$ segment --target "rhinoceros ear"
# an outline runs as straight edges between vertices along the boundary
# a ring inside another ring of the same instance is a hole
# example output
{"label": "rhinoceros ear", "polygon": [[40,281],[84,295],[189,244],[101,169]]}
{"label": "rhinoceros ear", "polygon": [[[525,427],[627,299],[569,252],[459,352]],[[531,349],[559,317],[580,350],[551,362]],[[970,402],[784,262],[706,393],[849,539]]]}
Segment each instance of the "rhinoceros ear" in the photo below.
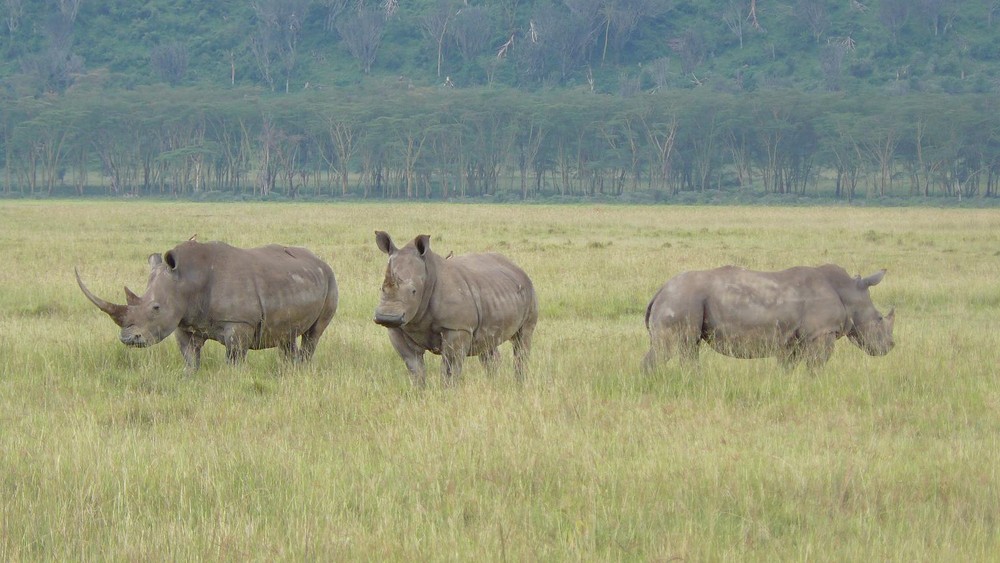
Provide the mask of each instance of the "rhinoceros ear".
{"label": "rhinoceros ear", "polygon": [[133,292],[125,285],[124,289],[126,296],[126,302],[128,306],[136,306],[141,302],[141,298]]}
{"label": "rhinoceros ear", "polygon": [[166,252],[163,256],[163,263],[171,270],[176,270],[178,265],[177,262],[177,258],[172,250]]}
{"label": "rhinoceros ear", "polygon": [[395,253],[398,249],[393,242],[390,236],[387,232],[375,230],[376,243],[379,249],[383,252],[390,255]]}
{"label": "rhinoceros ear", "polygon": [[425,256],[430,250],[430,236],[423,234],[417,236],[414,240],[414,244],[416,248],[421,256]]}
{"label": "rhinoceros ear", "polygon": [[157,266],[163,263],[162,256],[160,253],[149,254],[147,261],[151,271],[155,270]]}
{"label": "rhinoceros ear", "polygon": [[857,282],[858,288],[864,290],[871,286],[877,285],[883,278],[887,270],[883,269],[880,271],[865,278],[858,278]]}

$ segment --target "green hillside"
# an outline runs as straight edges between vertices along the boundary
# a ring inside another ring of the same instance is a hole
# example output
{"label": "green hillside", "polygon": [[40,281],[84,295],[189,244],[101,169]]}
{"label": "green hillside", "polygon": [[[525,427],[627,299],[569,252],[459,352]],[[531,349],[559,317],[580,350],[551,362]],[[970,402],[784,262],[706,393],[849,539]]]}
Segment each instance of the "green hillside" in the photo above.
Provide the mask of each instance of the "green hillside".
{"label": "green hillside", "polygon": [[0,5],[6,32],[0,76],[0,182],[3,194],[224,194],[255,197],[343,196],[426,198],[478,197],[515,198],[605,196],[643,200],[769,197],[945,197],[956,200],[1000,195],[1000,37],[994,28],[1000,1],[916,0],[867,1],[771,0],[313,0],[133,1],[5,0]]}
{"label": "green hillside", "polygon": [[945,0],[688,0],[278,0],[154,1],[6,0],[0,7],[3,16],[0,79],[11,96],[63,91],[85,80],[113,89],[165,82],[176,85],[256,85],[278,92],[351,85],[371,76],[391,77],[419,87],[447,82],[461,88],[496,84],[529,89],[576,86],[609,93],[704,86],[727,92],[785,86],[806,91],[859,91],[977,93],[995,92],[1000,84],[1000,33],[996,33],[1000,2]]}

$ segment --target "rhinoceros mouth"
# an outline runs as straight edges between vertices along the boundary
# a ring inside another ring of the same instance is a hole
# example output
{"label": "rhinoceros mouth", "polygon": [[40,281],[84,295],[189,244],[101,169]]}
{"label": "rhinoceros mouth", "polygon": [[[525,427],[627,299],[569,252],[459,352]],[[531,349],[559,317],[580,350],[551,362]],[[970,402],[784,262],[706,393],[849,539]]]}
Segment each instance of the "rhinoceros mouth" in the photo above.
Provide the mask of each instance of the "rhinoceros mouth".
{"label": "rhinoceros mouth", "polygon": [[152,345],[150,341],[140,335],[121,335],[120,340],[124,345],[135,348],[145,348]]}
{"label": "rhinoceros mouth", "polygon": [[391,328],[398,328],[404,324],[404,314],[392,314],[376,313],[374,316],[374,322],[379,325]]}

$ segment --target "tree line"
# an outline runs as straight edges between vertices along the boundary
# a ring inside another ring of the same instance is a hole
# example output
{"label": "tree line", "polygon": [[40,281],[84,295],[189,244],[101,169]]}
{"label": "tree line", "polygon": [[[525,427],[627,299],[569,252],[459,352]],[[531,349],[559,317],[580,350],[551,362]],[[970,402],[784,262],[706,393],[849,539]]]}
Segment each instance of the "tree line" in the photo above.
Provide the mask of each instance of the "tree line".
{"label": "tree line", "polygon": [[527,92],[503,88],[480,89],[420,88],[388,79],[366,89],[323,89],[272,97],[257,90],[149,87],[97,94],[80,88],[58,96],[11,99],[0,105],[0,153],[4,194],[84,194],[189,196],[210,191],[253,196],[437,199],[489,196],[517,198],[643,194],[662,200],[686,192],[720,191],[753,194],[816,194],[848,199],[860,196],[997,196],[1000,173],[1000,114],[996,95],[865,96],[773,90],[735,94],[699,89],[611,96],[580,90]]}

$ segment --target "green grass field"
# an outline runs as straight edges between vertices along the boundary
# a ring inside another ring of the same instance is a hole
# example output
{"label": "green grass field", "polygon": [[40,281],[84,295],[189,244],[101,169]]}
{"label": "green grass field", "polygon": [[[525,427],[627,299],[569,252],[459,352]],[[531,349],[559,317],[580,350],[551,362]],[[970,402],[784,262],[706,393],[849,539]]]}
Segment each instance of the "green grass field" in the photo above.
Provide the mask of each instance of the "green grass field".
{"label": "green grass field", "polygon": [[[0,560],[762,560],[996,560],[1000,545],[1000,211],[986,210],[360,203],[288,204],[8,201],[0,204]],[[150,349],[128,350],[117,341],[118,328],[75,287],[74,265],[95,294],[123,303],[122,284],[143,293],[149,252],[162,252],[193,235],[249,247],[274,242],[307,246],[332,265],[340,283],[341,307],[310,365],[286,365],[275,350],[251,352],[244,366],[228,367],[221,344],[207,343],[200,372],[189,376],[172,338]],[[674,362],[653,377],[638,370],[648,344],[642,318],[646,304],[663,281],[680,271],[732,264],[765,270],[827,262],[864,276],[886,267],[889,274],[871,293],[880,311],[896,306],[896,347],[887,357],[871,358],[842,339],[822,373],[783,372],[774,360],[734,360],[703,348],[700,371],[686,371]],[[490,379],[476,360],[468,363],[459,387],[440,386],[440,357],[428,356],[429,389],[415,392],[383,329],[371,321],[386,263],[372,237],[375,229],[389,230],[399,244],[426,232],[438,253],[500,250],[522,266],[534,279],[541,306],[528,381],[515,384],[509,344],[498,376]]]}

